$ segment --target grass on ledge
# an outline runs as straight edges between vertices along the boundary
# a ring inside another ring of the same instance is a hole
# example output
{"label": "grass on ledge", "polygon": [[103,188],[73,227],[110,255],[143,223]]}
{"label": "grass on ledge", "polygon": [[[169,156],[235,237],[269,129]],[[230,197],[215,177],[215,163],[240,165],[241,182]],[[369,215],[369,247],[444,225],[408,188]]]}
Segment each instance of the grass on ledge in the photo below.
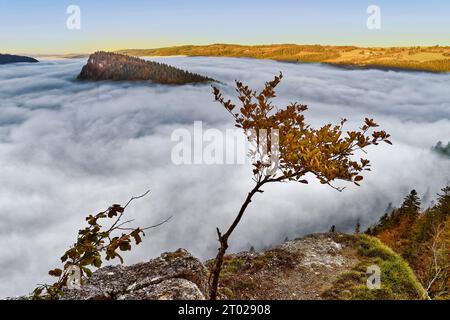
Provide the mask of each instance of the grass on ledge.
{"label": "grass on ledge", "polygon": [[[361,261],[353,270],[341,274],[332,287],[325,290],[322,294],[322,298],[326,299],[345,300],[409,300],[428,299],[427,293],[417,279],[409,265],[398,255],[392,250],[383,244],[376,238],[366,235],[356,235],[356,243],[357,253]],[[381,270],[381,289],[370,289],[366,287],[366,282],[370,274],[366,274],[367,268],[371,265],[378,265]]]}

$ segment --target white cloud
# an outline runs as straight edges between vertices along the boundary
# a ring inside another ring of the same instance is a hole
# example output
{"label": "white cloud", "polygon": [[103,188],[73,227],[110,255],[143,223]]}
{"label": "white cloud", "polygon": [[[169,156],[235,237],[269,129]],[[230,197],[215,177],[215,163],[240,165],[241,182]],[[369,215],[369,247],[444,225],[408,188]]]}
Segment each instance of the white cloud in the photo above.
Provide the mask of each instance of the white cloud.
{"label": "white cloud", "polygon": [[[216,248],[215,226],[225,228],[235,215],[251,184],[251,169],[246,166],[175,166],[170,163],[171,146],[170,135],[174,129],[184,127],[191,130],[194,121],[203,120],[204,126],[222,129],[233,128],[233,123],[229,116],[213,99],[209,85],[173,87],[146,84],[114,83],[79,83],[74,80],[84,61],[79,60],[61,60],[29,65],[9,65],[0,67],[0,215],[0,269],[0,296],[22,294],[31,290],[35,284],[47,281],[46,271],[59,263],[58,258],[73,241],[85,215],[99,211],[114,203],[122,203],[150,188],[150,196],[135,203],[128,213],[142,226],[153,224],[173,214],[173,221],[148,234],[142,245],[126,256],[128,263],[147,260],[163,251],[184,247],[204,259],[214,256]],[[384,145],[370,150],[368,157],[373,160],[373,172],[368,173],[361,188],[349,186],[342,194],[313,182],[309,186],[293,184],[268,185],[265,193],[257,196],[231,241],[231,250],[247,249],[251,243],[259,248],[309,232],[326,231],[332,224],[351,229],[358,217],[366,224],[376,221],[390,201],[397,206],[412,187],[422,194],[434,194],[447,183],[450,176],[450,161],[430,153],[430,148],[439,140],[448,141],[450,136],[450,75],[373,71],[348,71],[325,66],[286,64],[270,61],[241,59],[203,58],[172,58],[164,61],[224,82],[223,91],[234,96],[234,80],[239,79],[257,89],[281,70],[285,77],[279,88],[277,102],[280,106],[294,100],[308,104],[307,120],[317,125],[327,122],[336,122],[342,117],[350,118],[349,127],[357,127],[367,115],[376,119],[392,136],[393,146]]]}

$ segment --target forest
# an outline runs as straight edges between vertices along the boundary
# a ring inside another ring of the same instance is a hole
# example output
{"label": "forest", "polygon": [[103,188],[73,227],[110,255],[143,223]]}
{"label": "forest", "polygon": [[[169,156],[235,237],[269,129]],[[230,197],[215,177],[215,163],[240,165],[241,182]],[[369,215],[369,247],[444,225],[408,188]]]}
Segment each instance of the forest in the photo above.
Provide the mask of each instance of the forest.
{"label": "forest", "polygon": [[166,64],[153,61],[148,61],[135,57],[107,52],[96,52],[90,56],[88,62],[83,68],[78,76],[78,80],[86,80],[99,81],[103,80],[122,81],[146,81],[150,80],[155,83],[180,85],[181,84],[207,82],[215,80],[188,71],[182,70]]}
{"label": "forest", "polygon": [[436,199],[429,208],[421,210],[421,200],[417,192],[413,190],[407,195],[399,208],[388,207],[387,211],[380,219],[378,223],[367,230],[367,234],[375,236],[403,257],[409,264],[431,299],[450,299],[450,185],[441,190]]}

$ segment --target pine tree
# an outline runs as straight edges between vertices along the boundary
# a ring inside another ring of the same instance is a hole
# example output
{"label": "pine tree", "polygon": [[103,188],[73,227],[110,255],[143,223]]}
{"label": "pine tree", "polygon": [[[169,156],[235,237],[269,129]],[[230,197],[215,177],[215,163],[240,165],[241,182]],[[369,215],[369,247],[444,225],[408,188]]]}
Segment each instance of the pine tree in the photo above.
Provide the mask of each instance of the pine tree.
{"label": "pine tree", "polygon": [[408,196],[406,196],[400,210],[402,213],[408,215],[410,218],[415,219],[418,215],[420,211],[421,201],[418,196],[417,192],[413,189]]}
{"label": "pine tree", "polygon": [[437,203],[437,207],[443,219],[444,218],[450,216],[450,186],[446,186],[446,187],[440,190],[444,193],[442,194],[438,194]]}

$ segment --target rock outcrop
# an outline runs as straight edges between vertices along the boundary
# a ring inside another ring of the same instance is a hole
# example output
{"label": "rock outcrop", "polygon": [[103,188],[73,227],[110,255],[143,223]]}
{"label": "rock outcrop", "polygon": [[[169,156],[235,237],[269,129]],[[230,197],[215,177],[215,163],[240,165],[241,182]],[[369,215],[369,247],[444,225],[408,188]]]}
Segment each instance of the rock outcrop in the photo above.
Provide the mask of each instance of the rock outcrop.
{"label": "rock outcrop", "polygon": [[207,270],[203,264],[182,248],[174,252],[161,254],[163,255],[146,263],[141,263],[130,266],[110,266],[104,267],[96,271],[90,278],[86,279],[84,284],[81,289],[66,290],[63,299],[90,300],[199,300],[207,299],[208,295]]}
{"label": "rock outcrop", "polygon": [[[350,235],[334,232],[333,233],[313,234],[287,242],[264,252],[246,252],[228,255],[225,260],[224,267],[221,278],[221,291],[228,299],[272,299],[293,300],[342,299],[348,300],[355,299],[381,299],[385,300],[408,299],[423,299],[428,297],[409,266],[401,257],[381,243],[378,239],[365,235]],[[368,277],[373,274],[373,268],[379,268],[380,287],[375,289],[367,285]]]}
{"label": "rock outcrop", "polygon": [[96,52],[90,56],[87,63],[82,69],[77,78],[78,80],[101,81],[107,80],[116,81],[150,81],[154,83],[169,84],[182,84],[207,82],[214,81],[213,79],[170,66],[165,64],[152,61],[148,61],[135,57],[120,54],[105,52]]}
{"label": "rock outcrop", "polygon": [[[289,241],[263,252],[249,251],[226,255],[220,280],[219,299],[273,299],[282,300],[347,299],[419,299],[426,298],[426,294],[409,267],[403,259],[375,238],[365,235],[349,235],[338,233],[324,233],[311,235]],[[101,268],[86,280],[81,289],[66,290],[63,299],[119,299],[138,300],[153,299],[200,300],[208,298],[208,269],[213,267],[213,259],[202,263],[182,248],[174,252],[165,253],[156,259],[130,266],[110,266]],[[374,290],[367,287],[368,268],[375,265],[380,268],[382,280],[380,289]]]}
{"label": "rock outcrop", "polygon": [[354,246],[353,237],[338,233],[328,233],[310,235],[289,241],[263,252],[243,252],[226,256],[221,282],[222,292],[230,299],[255,299],[310,300],[321,299],[321,294],[324,288],[332,286],[340,274],[353,268],[359,262]]}
{"label": "rock outcrop", "polygon": [[21,63],[19,62],[30,63],[35,63],[39,61],[35,59],[30,57],[16,55],[4,54],[0,54],[0,64]]}

